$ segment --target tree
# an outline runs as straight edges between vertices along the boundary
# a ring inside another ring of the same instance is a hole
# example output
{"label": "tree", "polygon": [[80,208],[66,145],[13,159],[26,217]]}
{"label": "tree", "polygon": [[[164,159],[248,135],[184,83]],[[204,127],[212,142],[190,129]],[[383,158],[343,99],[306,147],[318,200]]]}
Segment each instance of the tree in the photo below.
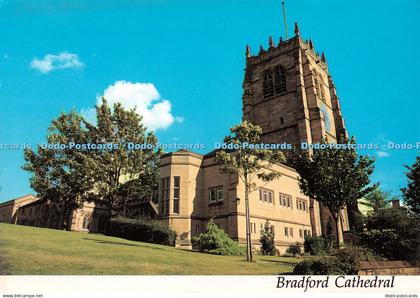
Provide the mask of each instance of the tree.
{"label": "tree", "polygon": [[411,166],[404,166],[409,170],[408,174],[407,172],[408,184],[406,188],[402,188],[401,190],[403,194],[405,203],[410,209],[414,213],[420,214],[420,156],[416,156],[416,162]]}
{"label": "tree", "polygon": [[277,251],[275,245],[275,234],[273,230],[268,221],[266,221],[266,222],[263,229],[262,228],[260,240],[262,253],[265,255],[275,255]]}
{"label": "tree", "polygon": [[[159,174],[159,163],[161,152],[157,147],[157,139],[153,132],[148,132],[142,124],[142,117],[133,110],[125,110],[120,103],[115,103],[112,108],[108,106],[107,101],[103,98],[102,103],[96,107],[97,125],[88,124],[90,142],[94,144],[111,144],[113,149],[91,150],[86,153],[86,160],[93,173],[92,178],[94,182],[96,196],[105,202],[113,213],[124,208],[127,200],[131,198],[150,199],[152,192],[158,188]],[[140,149],[129,147],[135,144],[144,146]]]}
{"label": "tree", "polygon": [[280,151],[272,151],[259,148],[262,131],[260,127],[245,121],[240,124],[235,126],[230,129],[231,134],[223,139],[228,148],[235,148],[234,152],[219,151],[216,155],[216,161],[220,166],[221,173],[232,174],[238,175],[239,179],[244,183],[245,189],[246,236],[247,261],[252,261],[252,249],[250,225],[249,194],[257,188],[254,179],[257,178],[265,182],[271,181],[279,177],[280,173],[273,168],[273,164],[285,161],[283,155]]}
{"label": "tree", "polygon": [[392,260],[402,260],[415,261],[420,259],[420,219],[419,215],[411,212],[405,207],[393,208],[387,208],[379,209],[368,216],[366,222],[366,231],[360,234],[360,241],[362,245],[371,249],[386,258]]}
{"label": "tree", "polygon": [[364,205],[372,208],[374,212],[378,210],[386,207],[389,205],[390,197],[390,193],[377,188],[370,193],[365,196],[364,199],[366,200],[362,200],[360,203]]}
{"label": "tree", "polygon": [[339,245],[342,241],[340,232],[341,228],[339,217],[343,209],[348,205],[357,205],[357,200],[374,190],[377,186],[376,185],[370,186],[370,181],[369,177],[373,171],[374,167],[374,160],[366,156],[358,156],[354,148],[355,142],[354,138],[341,142],[342,145],[347,145],[347,149],[331,146],[324,141],[320,142],[323,149],[314,149],[312,153],[307,150],[294,150],[289,156],[289,163],[296,169],[300,176],[299,180],[302,191],[307,195],[315,199],[323,204],[329,209],[335,225],[337,245]]}
{"label": "tree", "polygon": [[46,148],[38,145],[37,152],[30,149],[24,150],[24,158],[26,162],[23,169],[31,173],[30,184],[33,189],[37,192],[38,197],[44,200],[48,203],[54,203],[61,208],[61,216],[57,227],[61,230],[71,211],[79,206],[81,202],[92,199],[92,195],[91,190],[93,186],[93,180],[88,178],[93,174],[85,162],[84,153],[69,148],[68,144],[73,143],[78,144],[85,143],[88,138],[88,132],[85,127],[83,118],[76,112],[74,111],[68,114],[63,113],[56,119],[53,120],[48,130],[47,143],[51,146]]}
{"label": "tree", "polygon": [[[123,208],[127,199],[132,198],[148,198],[158,186],[160,150],[156,149],[157,140],[152,132],[146,132],[146,128],[141,123],[142,118],[132,110],[124,110],[120,104],[115,104],[111,110],[104,98],[102,104],[97,106],[97,125],[87,122],[81,115],[74,111],[68,114],[62,113],[57,119],[53,120],[48,130],[47,142],[52,146],[45,148],[38,146],[37,152],[29,149],[24,151],[25,164],[22,168],[32,173],[30,184],[40,198],[50,203],[55,203],[62,209],[59,228],[63,227],[63,219],[68,218],[69,213],[86,201],[102,200],[114,214],[117,209]],[[128,147],[129,143],[138,144],[148,144],[148,148],[133,150]]]}

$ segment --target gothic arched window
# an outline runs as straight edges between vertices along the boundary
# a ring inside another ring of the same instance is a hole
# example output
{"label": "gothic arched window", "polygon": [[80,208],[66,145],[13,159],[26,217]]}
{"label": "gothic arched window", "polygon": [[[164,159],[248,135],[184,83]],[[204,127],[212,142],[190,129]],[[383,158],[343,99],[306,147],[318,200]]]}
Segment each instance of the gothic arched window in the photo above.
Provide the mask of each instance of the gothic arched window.
{"label": "gothic arched window", "polygon": [[267,69],[269,70],[264,71],[262,75],[263,81],[263,95],[265,99],[274,95],[273,78],[271,70]]}
{"label": "gothic arched window", "polygon": [[85,215],[83,219],[83,224],[82,228],[85,229],[89,230],[87,229],[89,229],[91,220],[91,216],[89,215]]}
{"label": "gothic arched window", "polygon": [[276,66],[274,70],[274,74],[275,90],[276,94],[279,94],[284,92],[287,91],[286,84],[286,77],[285,72],[283,68],[279,66]]}

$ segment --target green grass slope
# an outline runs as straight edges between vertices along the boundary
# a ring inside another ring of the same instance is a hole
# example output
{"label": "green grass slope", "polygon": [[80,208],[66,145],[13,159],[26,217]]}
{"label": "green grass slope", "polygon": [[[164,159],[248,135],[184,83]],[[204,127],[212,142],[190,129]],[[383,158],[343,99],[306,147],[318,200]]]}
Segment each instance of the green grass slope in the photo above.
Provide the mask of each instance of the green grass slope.
{"label": "green grass slope", "polygon": [[98,275],[102,274],[111,275],[268,275],[291,272],[294,265],[302,259],[284,257],[264,256],[255,256],[255,262],[249,263],[245,261],[243,257],[210,255],[191,251],[187,251],[165,246],[132,241],[98,234],[90,234],[22,226],[0,223],[0,274],[59,275]]}

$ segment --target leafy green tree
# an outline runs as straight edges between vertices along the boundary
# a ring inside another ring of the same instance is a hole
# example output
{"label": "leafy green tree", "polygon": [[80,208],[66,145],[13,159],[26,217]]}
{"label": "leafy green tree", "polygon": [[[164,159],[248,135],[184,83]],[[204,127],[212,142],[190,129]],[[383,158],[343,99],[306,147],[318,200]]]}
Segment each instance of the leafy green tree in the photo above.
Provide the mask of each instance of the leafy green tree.
{"label": "leafy green tree", "polygon": [[379,188],[377,188],[370,193],[365,196],[364,200],[360,201],[360,203],[367,206],[372,208],[374,213],[375,212],[380,209],[384,208],[388,206],[391,199],[390,197],[390,193],[382,190]]}
{"label": "leafy green tree", "polygon": [[230,129],[231,135],[224,137],[224,143],[229,146],[235,147],[235,152],[219,151],[216,155],[216,161],[220,166],[220,170],[222,173],[238,175],[239,179],[244,183],[245,189],[246,234],[247,254],[247,261],[252,261],[252,248],[250,226],[249,196],[251,192],[257,189],[255,181],[256,178],[266,182],[272,181],[280,176],[280,173],[272,166],[276,163],[284,162],[283,154],[278,151],[274,151],[259,149],[254,145],[260,144],[262,131],[260,127],[245,121],[240,124],[235,126]]}
{"label": "leafy green tree", "polygon": [[[131,198],[149,198],[158,185],[160,150],[156,149],[157,140],[153,132],[146,132],[146,128],[141,123],[142,118],[132,110],[124,110],[120,104],[115,104],[111,110],[104,98],[102,104],[97,106],[97,125],[92,124],[86,121],[81,115],[74,111],[68,114],[62,113],[57,119],[53,120],[48,130],[47,142],[52,145],[57,144],[56,148],[44,148],[38,145],[37,152],[29,149],[25,150],[24,157],[26,162],[23,168],[33,174],[30,180],[31,187],[37,192],[39,197],[51,203],[56,203],[61,209],[61,218],[59,226],[61,229],[64,219],[68,219],[69,213],[86,201],[101,200],[108,205],[109,209],[114,212],[123,208],[126,201]],[[128,146],[130,142],[136,144],[149,144],[145,150],[129,150]]]}
{"label": "leafy green tree", "polygon": [[[97,144],[112,144],[118,146],[111,150],[107,149],[101,150],[91,150],[87,152],[86,157],[87,162],[93,173],[92,178],[95,185],[95,191],[97,198],[103,200],[114,213],[118,210],[123,209],[127,200],[131,198],[148,199],[154,190],[158,188],[159,170],[159,162],[161,153],[160,149],[156,149],[157,139],[153,132],[147,132],[146,128],[142,124],[142,117],[136,113],[134,109],[130,110],[125,110],[120,103],[115,103],[111,109],[104,98],[101,104],[96,107],[97,125],[88,124],[87,127],[89,131],[90,142]],[[143,149],[129,149],[130,143],[148,145]]]}
{"label": "leafy green tree", "polygon": [[330,146],[324,141],[320,142],[327,147],[324,149],[314,149],[312,153],[308,150],[295,150],[288,156],[290,164],[296,169],[300,176],[300,187],[305,194],[312,197],[326,206],[329,210],[334,221],[336,233],[336,238],[338,246],[342,241],[341,232],[341,226],[339,218],[343,209],[347,206],[352,210],[357,210],[357,200],[365,196],[377,187],[376,185],[370,186],[370,181],[369,177],[373,171],[374,167],[374,160],[366,156],[358,156],[354,148],[355,142],[354,138],[339,143],[342,144],[347,144],[348,149],[337,148],[336,146]]}
{"label": "leafy green tree", "polygon": [[408,185],[406,188],[402,188],[401,190],[403,194],[405,203],[409,207],[411,211],[415,213],[420,214],[420,156],[416,156],[416,162],[411,166],[405,166],[409,171],[407,174],[408,181]]}
{"label": "leafy green tree", "polygon": [[74,111],[68,114],[63,113],[56,119],[53,120],[48,130],[47,143],[56,147],[54,148],[44,148],[38,145],[37,152],[27,148],[24,152],[25,163],[23,169],[31,173],[30,184],[33,189],[37,192],[38,197],[49,203],[55,203],[61,208],[61,216],[58,228],[61,229],[67,224],[67,220],[71,211],[79,206],[83,201],[93,199],[91,191],[93,186],[93,182],[90,178],[93,174],[92,170],[87,165],[83,153],[69,148],[68,144],[73,143],[85,143],[88,138],[88,132],[84,125],[84,119],[76,112]]}
{"label": "leafy green tree", "polygon": [[414,261],[419,259],[420,255],[420,217],[403,207],[397,208],[386,208],[380,209],[369,215],[366,221],[366,231],[360,235],[360,239],[362,245],[371,249],[386,258],[392,260],[405,260]]}
{"label": "leafy green tree", "polygon": [[262,253],[265,255],[274,255],[278,252],[275,246],[275,234],[268,221],[266,221],[266,222],[262,231],[261,230],[261,235],[260,240]]}

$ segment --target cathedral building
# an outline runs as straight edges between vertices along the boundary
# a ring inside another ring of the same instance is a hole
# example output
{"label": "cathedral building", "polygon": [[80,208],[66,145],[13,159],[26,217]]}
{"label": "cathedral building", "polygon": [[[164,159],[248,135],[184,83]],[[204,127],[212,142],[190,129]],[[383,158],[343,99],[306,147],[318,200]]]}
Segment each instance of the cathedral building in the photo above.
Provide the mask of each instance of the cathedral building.
{"label": "cathedral building", "polygon": [[[312,40],[304,41],[301,37],[298,25],[295,23],[295,37],[275,43],[270,36],[267,50],[261,46],[258,54],[253,56],[249,47],[246,48],[246,66],[243,84],[243,119],[262,127],[262,142],[274,144],[287,143],[299,146],[302,142],[315,143],[324,139],[330,142],[336,142],[347,134],[334,84],[324,54],[319,55],[315,50]],[[207,222],[211,219],[233,238],[241,243],[245,243],[246,235],[244,185],[237,175],[227,175],[219,172],[219,167],[215,162],[215,152],[203,155],[184,150],[167,154],[161,160],[161,179],[159,191],[159,219],[173,228],[179,236],[178,245],[191,248],[191,237],[198,235],[205,230]],[[303,243],[305,235],[326,235],[328,223],[331,219],[328,209],[317,202],[301,193],[298,181],[298,173],[292,168],[282,164],[276,166],[281,175],[279,179],[267,183],[260,180],[256,181],[258,189],[250,194],[251,238],[255,246],[259,245],[260,232],[267,221],[275,234],[275,244],[280,253],[284,253],[289,245],[296,242]],[[342,232],[349,229],[347,213],[344,211],[339,218],[342,229],[339,234],[342,239]]]}
{"label": "cathedral building", "polygon": [[[318,54],[315,50],[312,40],[304,41],[296,23],[295,28],[295,36],[287,40],[281,40],[276,44],[270,37],[267,50],[261,46],[257,55],[252,55],[250,48],[246,46],[246,66],[243,87],[242,105],[243,119],[262,127],[262,142],[276,144],[286,143],[298,146],[302,143],[316,143],[324,139],[330,142],[337,142],[342,137],[347,137],[340,105],[324,54]],[[191,238],[205,231],[207,223],[212,220],[234,239],[241,243],[245,243],[246,235],[245,202],[245,187],[237,175],[220,173],[219,168],[215,161],[215,152],[204,155],[185,150],[162,155],[160,167],[160,180],[157,198],[146,204],[135,200],[126,205],[122,212],[123,216],[147,215],[158,220],[174,229],[178,235],[177,246],[184,248],[192,248]],[[306,235],[326,235],[328,224],[331,219],[328,209],[313,199],[301,193],[298,172],[283,163],[272,166],[281,173],[281,177],[270,182],[255,180],[257,188],[250,195],[250,228],[253,245],[257,248],[262,228],[268,222],[275,235],[275,244],[280,253],[284,253],[291,244],[302,243]],[[36,226],[57,228],[60,217],[60,206],[48,204],[32,196],[21,198],[0,204],[0,221]],[[110,214],[103,203],[99,202],[84,203],[79,209],[73,211],[68,220],[70,229],[76,231],[101,232]],[[342,232],[349,229],[347,212],[343,211],[340,217],[341,230],[338,234],[343,237]]]}
{"label": "cathedral building", "polygon": [[261,127],[263,131],[262,141],[266,143],[280,143],[285,142],[299,146],[302,142],[311,143],[318,143],[323,138],[331,142],[335,142],[341,137],[347,137],[339,101],[332,78],[328,70],[328,66],[324,53],[320,55],[315,51],[312,39],[305,41],[301,38],[299,28],[295,23],[295,37],[285,41],[281,39],[276,46],[271,36],[269,40],[269,46],[266,50],[261,46],[258,55],[252,56],[249,46],[246,50],[246,67],[243,85],[243,119]]}
{"label": "cathedral building", "polygon": [[77,208],[71,211],[68,219],[63,219],[63,212],[60,204],[54,203],[50,203],[45,200],[38,198],[30,194],[4,202],[0,204],[0,222],[30,226],[56,229],[60,229],[63,221],[68,223],[67,229],[72,231],[87,232],[103,232],[107,221],[109,218],[109,212],[106,206],[101,201],[91,202],[84,202]]}

